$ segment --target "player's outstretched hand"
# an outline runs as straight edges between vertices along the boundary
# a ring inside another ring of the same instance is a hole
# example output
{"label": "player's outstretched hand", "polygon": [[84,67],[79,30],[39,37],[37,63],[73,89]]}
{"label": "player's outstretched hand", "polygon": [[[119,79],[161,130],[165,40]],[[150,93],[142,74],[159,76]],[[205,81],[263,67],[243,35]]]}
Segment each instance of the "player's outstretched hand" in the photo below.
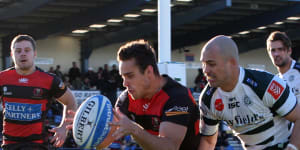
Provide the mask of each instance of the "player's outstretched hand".
{"label": "player's outstretched hand", "polygon": [[116,118],[117,119],[110,123],[111,126],[113,126],[117,127],[117,129],[113,134],[112,136],[116,138],[114,139],[119,139],[126,135],[132,134],[136,128],[134,127],[138,125],[136,123],[132,121],[124,114],[117,108],[116,110],[113,110]]}
{"label": "player's outstretched hand", "polygon": [[48,131],[54,134],[54,135],[50,141],[50,143],[53,143],[53,146],[56,147],[61,147],[64,143],[67,137],[67,132],[68,130],[64,127],[59,127],[61,126],[54,128],[53,129],[49,129]]}

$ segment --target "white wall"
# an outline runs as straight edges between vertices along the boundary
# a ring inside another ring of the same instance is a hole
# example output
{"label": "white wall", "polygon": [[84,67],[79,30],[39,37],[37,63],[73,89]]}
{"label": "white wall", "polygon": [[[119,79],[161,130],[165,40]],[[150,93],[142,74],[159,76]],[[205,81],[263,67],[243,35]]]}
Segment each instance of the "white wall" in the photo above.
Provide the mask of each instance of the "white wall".
{"label": "white wall", "polygon": [[277,71],[268,55],[268,54],[265,48],[259,48],[261,49],[257,49],[250,51],[249,52],[240,54],[240,65],[244,67],[248,68],[248,64],[254,64],[263,65],[265,66],[265,70],[272,73],[277,74]]}
{"label": "white wall", "polygon": [[53,66],[55,70],[56,65],[60,65],[63,73],[67,73],[70,67],[72,67],[72,61],[76,61],[78,65],[79,68],[80,66],[80,43],[78,39],[70,37],[62,36],[57,36],[53,37],[50,37],[46,39],[41,40],[37,40],[37,57],[48,58],[53,58],[55,62],[51,65],[38,65],[38,66],[46,71],[51,67],[49,66]]}
{"label": "white wall", "polygon": [[117,52],[120,47],[123,43],[118,43],[116,44],[115,44],[99,48],[94,50],[91,55],[89,61],[89,67],[93,67],[95,72],[99,68],[104,66],[104,64],[108,64],[111,69],[112,64],[117,64]]}
{"label": "white wall", "polygon": [[171,60],[173,61],[180,62],[184,62],[186,63],[187,71],[186,69],[186,74],[187,78],[186,79],[187,83],[187,87],[194,87],[194,80],[196,77],[198,73],[198,69],[201,68],[200,57],[200,53],[203,46],[203,43],[196,45],[194,45],[189,47],[185,47],[185,49],[191,50],[187,53],[192,54],[194,54],[194,62],[185,62],[185,54],[187,54],[181,50],[173,50],[172,52],[172,56]]}

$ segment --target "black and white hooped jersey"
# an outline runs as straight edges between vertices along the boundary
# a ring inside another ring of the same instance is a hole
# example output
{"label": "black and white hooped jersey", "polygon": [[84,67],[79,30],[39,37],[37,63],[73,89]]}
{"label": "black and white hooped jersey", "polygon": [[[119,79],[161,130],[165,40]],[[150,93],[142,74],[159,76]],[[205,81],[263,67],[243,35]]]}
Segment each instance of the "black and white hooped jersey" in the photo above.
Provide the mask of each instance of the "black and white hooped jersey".
{"label": "black and white hooped jersey", "polygon": [[300,63],[298,63],[294,60],[293,59],[291,66],[289,70],[283,74],[280,74],[279,72],[279,77],[284,79],[288,84],[290,88],[292,88],[293,93],[294,93],[298,100],[299,102],[300,98]]}
{"label": "black and white hooped jersey", "polygon": [[295,96],[285,82],[277,76],[271,74],[266,72],[246,69],[240,67],[240,73],[238,82],[235,88],[230,92],[226,92],[218,88],[214,88],[207,86],[201,94],[200,99],[201,118],[205,125],[201,124],[200,127],[200,133],[205,136],[209,136],[213,135],[217,132],[219,123],[223,119],[233,131],[241,140],[245,148],[249,150],[256,150],[277,144],[281,142],[286,142],[291,134],[292,131],[290,122],[283,117],[289,114],[297,105],[297,101]]}

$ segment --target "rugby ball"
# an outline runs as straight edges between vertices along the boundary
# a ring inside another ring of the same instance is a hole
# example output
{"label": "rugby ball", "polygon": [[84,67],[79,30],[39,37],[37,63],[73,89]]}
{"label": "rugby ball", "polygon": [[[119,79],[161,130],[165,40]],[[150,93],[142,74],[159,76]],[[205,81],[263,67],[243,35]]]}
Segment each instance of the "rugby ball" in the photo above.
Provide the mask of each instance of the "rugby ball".
{"label": "rugby ball", "polygon": [[109,123],[113,121],[113,109],[109,99],[102,95],[96,95],[86,99],[80,106],[77,110],[75,114],[73,125],[73,137],[76,144],[85,149],[94,148],[102,143],[106,144],[100,147],[108,146],[114,140],[111,135],[112,133]]}

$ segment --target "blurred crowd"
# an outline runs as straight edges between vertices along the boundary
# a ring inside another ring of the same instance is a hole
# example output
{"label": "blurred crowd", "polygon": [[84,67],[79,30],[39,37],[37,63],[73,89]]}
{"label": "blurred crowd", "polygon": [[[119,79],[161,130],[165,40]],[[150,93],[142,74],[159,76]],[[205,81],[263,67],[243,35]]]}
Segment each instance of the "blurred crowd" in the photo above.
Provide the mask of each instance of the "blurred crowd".
{"label": "blurred crowd", "polygon": [[99,67],[97,71],[93,68],[89,67],[87,72],[82,72],[79,67],[78,67],[76,62],[73,62],[71,67],[67,73],[63,73],[60,69],[60,65],[57,65],[55,69],[52,67],[49,68],[48,72],[55,74],[63,80],[66,86],[67,86],[72,90],[98,90],[100,91],[102,95],[104,95],[110,99],[113,105],[114,105],[115,102],[117,98],[117,90],[123,90],[124,88],[122,85],[122,79],[120,75],[116,65],[115,64],[111,66],[111,69],[108,64],[104,64],[104,66]]}

